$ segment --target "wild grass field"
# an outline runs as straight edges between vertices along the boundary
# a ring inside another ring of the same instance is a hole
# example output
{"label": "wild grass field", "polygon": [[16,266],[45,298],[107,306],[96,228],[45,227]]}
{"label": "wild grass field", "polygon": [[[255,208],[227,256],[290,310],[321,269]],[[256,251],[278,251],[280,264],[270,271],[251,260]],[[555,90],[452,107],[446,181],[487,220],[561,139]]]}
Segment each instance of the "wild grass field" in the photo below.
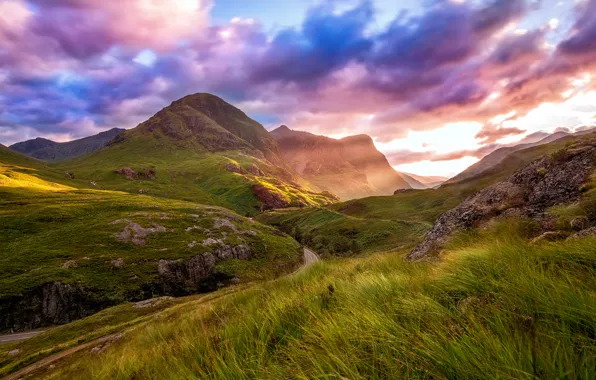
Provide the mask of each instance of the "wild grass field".
{"label": "wild grass field", "polygon": [[596,377],[596,238],[533,245],[527,242],[528,223],[508,220],[496,223],[481,231],[458,236],[452,243],[442,261],[404,265],[400,254],[378,254],[363,258],[326,261],[301,274],[256,286],[203,307],[169,314],[166,310],[160,319],[132,331],[99,355],[86,353],[65,363],[52,372],[52,378],[148,378],[292,379],[335,378],[363,379],[378,378],[447,378],[470,379],[515,378],[547,378],[590,379]]}

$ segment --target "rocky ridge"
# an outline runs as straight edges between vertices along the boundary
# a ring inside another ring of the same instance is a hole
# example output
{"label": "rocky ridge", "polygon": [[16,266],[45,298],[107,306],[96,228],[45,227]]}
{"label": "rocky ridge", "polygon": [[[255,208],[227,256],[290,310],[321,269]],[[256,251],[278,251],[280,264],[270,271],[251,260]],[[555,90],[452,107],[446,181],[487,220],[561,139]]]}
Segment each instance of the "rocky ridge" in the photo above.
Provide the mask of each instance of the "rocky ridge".
{"label": "rocky ridge", "polygon": [[592,138],[575,144],[538,159],[515,173],[506,180],[488,187],[473,194],[456,207],[440,216],[422,242],[407,255],[407,260],[416,260],[435,255],[455,231],[475,227],[497,216],[505,216],[528,217],[540,220],[544,219],[546,209],[555,205],[568,203],[578,200],[595,166],[596,148],[596,139]]}

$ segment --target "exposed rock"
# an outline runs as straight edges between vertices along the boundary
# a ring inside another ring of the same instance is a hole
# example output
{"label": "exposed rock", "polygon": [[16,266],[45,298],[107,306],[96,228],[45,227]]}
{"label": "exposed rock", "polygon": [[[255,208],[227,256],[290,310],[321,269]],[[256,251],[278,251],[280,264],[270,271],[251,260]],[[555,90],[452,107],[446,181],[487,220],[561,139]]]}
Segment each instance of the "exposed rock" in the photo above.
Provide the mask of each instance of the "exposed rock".
{"label": "exposed rock", "polygon": [[15,349],[8,352],[9,357],[10,356],[14,356],[17,355],[22,351],[19,349]]}
{"label": "exposed rock", "polygon": [[102,340],[100,340],[100,344],[94,347],[90,350],[91,353],[98,354],[104,351],[111,345],[115,342],[119,340],[123,337],[123,336],[122,332],[118,334],[114,335]]}
{"label": "exposed rock", "polygon": [[134,180],[138,179],[139,175],[137,172],[132,169],[128,167],[126,167],[121,169],[115,170],[116,175],[117,174],[120,174],[124,176],[129,179]]}
{"label": "exposed rock", "polygon": [[544,242],[550,242],[564,239],[569,235],[561,231],[548,231],[543,233],[537,237],[531,240],[531,244],[536,244]]}
{"label": "exposed rock", "polygon": [[264,174],[256,165],[252,164],[251,164],[247,167],[247,171],[251,174],[255,176],[263,176]]}
{"label": "exposed rock", "polygon": [[584,230],[590,227],[590,222],[588,218],[586,217],[577,217],[572,220],[570,224],[573,229],[579,231]]}
{"label": "exposed rock", "polygon": [[410,260],[416,260],[436,253],[439,247],[444,244],[455,231],[474,227],[480,223],[503,214],[514,214],[537,218],[543,217],[546,209],[557,204],[568,203],[579,199],[581,186],[586,183],[593,168],[596,154],[596,148],[590,145],[578,150],[568,150],[565,155],[545,156],[535,161],[512,175],[508,180],[488,187],[470,196],[455,208],[441,215],[435,223],[423,241],[406,257]]}
{"label": "exposed rock", "polygon": [[166,228],[160,225],[153,223],[151,227],[145,228],[127,219],[112,221],[110,224],[115,225],[113,224],[127,223],[123,231],[115,234],[117,239],[122,242],[131,242],[136,245],[145,245],[145,238],[149,235],[153,233],[160,232],[165,232],[168,230]]}
{"label": "exposed rock", "polygon": [[586,237],[596,236],[596,227],[590,227],[574,234],[567,239],[572,239]]}
{"label": "exposed rock", "polygon": [[286,208],[290,206],[289,202],[284,195],[275,190],[270,189],[260,184],[254,184],[252,187],[252,191],[255,196],[262,204],[262,208],[263,210],[279,208]]}
{"label": "exposed rock", "polygon": [[152,180],[156,179],[157,175],[156,170],[153,168],[147,168],[149,169],[144,168],[138,172],[139,177],[141,177]]}
{"label": "exposed rock", "polygon": [[118,258],[116,259],[112,259],[110,262],[111,265],[115,268],[122,268],[124,265],[124,261],[122,258]]}
{"label": "exposed rock", "polygon": [[146,194],[150,192],[150,190],[146,189],[139,189],[138,192],[138,194]]}
{"label": "exposed rock", "polygon": [[399,189],[394,192],[394,195],[406,193],[410,193],[415,191],[415,189]]}
{"label": "exposed rock", "polygon": [[93,186],[97,186],[97,183],[94,181],[90,181],[89,183]]}
{"label": "exposed rock", "polygon": [[67,323],[90,315],[104,308],[112,305],[112,301],[99,298],[86,290],[76,285],[52,282],[33,290],[29,293],[2,299],[0,306],[0,330],[12,329],[17,331],[24,329],[34,329],[44,326]]}
{"label": "exposed rock", "polygon": [[202,242],[203,247],[204,246],[208,246],[220,244],[223,244],[223,240],[221,239],[208,238]]}
{"label": "exposed rock", "polygon": [[247,246],[243,245],[234,246],[226,245],[213,249],[213,253],[208,252],[195,256],[188,261],[178,260],[167,260],[163,259],[158,262],[158,272],[163,281],[163,286],[166,293],[178,295],[188,294],[208,287],[212,288],[217,288],[216,284],[222,280],[225,280],[220,273],[216,273],[214,270],[218,262],[231,259],[248,260],[252,259],[252,252]]}
{"label": "exposed rock", "polygon": [[66,269],[75,268],[79,266],[77,261],[75,260],[69,260],[65,262],[64,262],[61,267],[62,268]]}
{"label": "exposed rock", "polygon": [[136,302],[133,307],[136,308],[147,308],[156,306],[164,302],[171,300],[175,299],[174,298],[170,296],[162,296],[164,297],[159,297]]}
{"label": "exposed rock", "polygon": [[75,179],[75,175],[71,172],[65,172],[66,177],[70,179]]}
{"label": "exposed rock", "polygon": [[230,162],[227,162],[225,166],[226,170],[229,172],[241,174],[246,174],[246,170],[245,172],[238,164]]}

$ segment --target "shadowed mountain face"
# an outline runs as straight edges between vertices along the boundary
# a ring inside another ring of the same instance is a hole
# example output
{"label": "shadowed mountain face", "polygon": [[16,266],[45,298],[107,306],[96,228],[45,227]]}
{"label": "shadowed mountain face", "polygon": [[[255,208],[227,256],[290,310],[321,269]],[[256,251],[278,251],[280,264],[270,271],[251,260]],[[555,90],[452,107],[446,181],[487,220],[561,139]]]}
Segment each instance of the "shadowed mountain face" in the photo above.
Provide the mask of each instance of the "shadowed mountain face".
{"label": "shadowed mountain face", "polygon": [[169,140],[178,145],[184,145],[213,152],[231,150],[239,150],[252,155],[264,158],[276,165],[283,166],[284,162],[275,141],[261,124],[251,119],[242,111],[214,95],[202,93],[187,96],[174,102],[140,125],[126,137],[151,134],[157,137],[169,137]]}
{"label": "shadowed mountain face", "polygon": [[421,176],[409,173],[400,172],[399,174],[404,178],[413,189],[425,189],[434,188],[440,185],[447,180],[447,178],[438,176]]}
{"label": "shadowed mountain face", "polygon": [[171,198],[181,199],[226,207],[246,215],[272,208],[296,207],[326,204],[337,200],[332,194],[319,194],[318,189],[292,171],[280,152],[277,142],[262,125],[251,119],[240,110],[215,95],[199,93],[175,101],[135,128],[123,132],[104,147],[93,153],[61,165],[63,170],[106,189],[145,193]]}
{"label": "shadowed mountain face", "polygon": [[37,159],[48,161],[60,161],[81,156],[92,152],[104,146],[125,129],[114,128],[98,134],[80,139],[62,143],[55,142],[44,138],[38,138],[17,143],[10,146],[10,149]]}
{"label": "shadowed mountain face", "polygon": [[345,200],[375,195],[391,195],[396,189],[412,188],[409,184],[392,168],[383,154],[377,150],[371,138],[366,135],[351,136],[338,140],[299,131],[294,131],[285,126],[281,126],[270,133],[277,141],[284,156],[293,170],[322,189],[330,191]]}

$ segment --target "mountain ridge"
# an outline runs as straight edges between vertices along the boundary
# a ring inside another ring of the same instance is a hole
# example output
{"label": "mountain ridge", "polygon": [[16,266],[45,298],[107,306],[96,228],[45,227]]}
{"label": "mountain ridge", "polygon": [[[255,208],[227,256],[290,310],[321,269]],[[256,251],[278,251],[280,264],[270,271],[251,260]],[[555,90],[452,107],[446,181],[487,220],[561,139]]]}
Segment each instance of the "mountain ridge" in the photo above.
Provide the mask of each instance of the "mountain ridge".
{"label": "mountain ridge", "polygon": [[113,128],[112,129],[90,136],[62,143],[39,137],[10,145],[8,148],[31,157],[45,161],[62,161],[81,156],[92,152],[104,146],[126,129]]}
{"label": "mountain ridge", "polygon": [[384,155],[377,150],[371,137],[364,134],[345,137],[341,139],[335,139],[306,132],[293,130],[283,125],[269,132],[277,141],[284,156],[293,170],[315,184],[320,188],[336,194],[344,200],[374,195],[389,195],[399,188],[412,188],[399,173],[393,169]]}

